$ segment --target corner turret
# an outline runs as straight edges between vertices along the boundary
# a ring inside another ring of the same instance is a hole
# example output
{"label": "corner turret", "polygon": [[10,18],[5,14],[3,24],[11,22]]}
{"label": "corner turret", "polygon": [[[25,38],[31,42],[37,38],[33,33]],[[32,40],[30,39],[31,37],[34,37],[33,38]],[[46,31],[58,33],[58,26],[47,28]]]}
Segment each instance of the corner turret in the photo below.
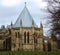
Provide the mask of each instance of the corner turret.
{"label": "corner turret", "polygon": [[22,18],[20,21],[20,27],[22,27]]}
{"label": "corner turret", "polygon": [[43,34],[43,26],[41,21],[40,23],[40,30],[42,36]]}
{"label": "corner turret", "polygon": [[13,24],[11,20],[10,29],[11,29],[13,25]]}

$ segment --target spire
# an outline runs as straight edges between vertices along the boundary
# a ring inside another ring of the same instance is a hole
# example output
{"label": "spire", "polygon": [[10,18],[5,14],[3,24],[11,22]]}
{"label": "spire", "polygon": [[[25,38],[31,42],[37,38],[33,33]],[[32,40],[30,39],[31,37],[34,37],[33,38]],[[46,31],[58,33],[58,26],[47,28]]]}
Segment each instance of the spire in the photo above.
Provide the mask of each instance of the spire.
{"label": "spire", "polygon": [[32,25],[34,25],[34,20],[32,20]]}
{"label": "spire", "polygon": [[13,24],[11,20],[10,29],[11,29],[13,25]]}
{"label": "spire", "polygon": [[42,36],[43,34],[43,26],[41,21],[40,23],[40,32]]}
{"label": "spire", "polygon": [[41,22],[40,24],[40,28],[43,28],[43,26]]}
{"label": "spire", "polygon": [[22,18],[20,21],[20,27],[22,27]]}
{"label": "spire", "polygon": [[34,20],[32,20],[32,27],[34,27]]}
{"label": "spire", "polygon": [[40,28],[43,28],[42,22],[40,22]]}
{"label": "spire", "polygon": [[13,25],[11,20],[11,27]]}
{"label": "spire", "polygon": [[[14,25],[14,27],[20,27],[21,25],[20,24],[22,24],[22,27],[32,27],[32,20],[34,19],[32,17],[28,9],[27,9],[27,7],[26,7],[26,2],[25,2],[25,5],[22,11],[20,14]],[[34,27],[38,27],[34,21]],[[21,22],[20,22],[21,21]],[[23,24],[22,24],[23,23]]]}

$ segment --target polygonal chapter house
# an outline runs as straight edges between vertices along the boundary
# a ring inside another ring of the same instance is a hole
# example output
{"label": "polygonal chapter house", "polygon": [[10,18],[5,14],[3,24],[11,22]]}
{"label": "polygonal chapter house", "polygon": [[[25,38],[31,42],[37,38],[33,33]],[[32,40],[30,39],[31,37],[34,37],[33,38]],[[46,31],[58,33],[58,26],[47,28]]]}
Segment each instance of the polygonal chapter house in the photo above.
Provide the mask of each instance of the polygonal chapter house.
{"label": "polygonal chapter house", "polygon": [[27,8],[26,5],[25,6],[18,18],[15,23],[16,24],[12,24],[12,21],[10,26],[7,30],[3,25],[2,28],[1,30],[0,28],[0,50],[2,51],[3,50],[16,51],[23,51],[21,50],[26,51],[32,51],[36,50],[41,51],[53,51],[57,50],[57,42],[55,38],[51,37],[52,38],[44,37],[43,34],[43,27],[41,22],[40,27],[39,29],[38,27],[34,21]]}

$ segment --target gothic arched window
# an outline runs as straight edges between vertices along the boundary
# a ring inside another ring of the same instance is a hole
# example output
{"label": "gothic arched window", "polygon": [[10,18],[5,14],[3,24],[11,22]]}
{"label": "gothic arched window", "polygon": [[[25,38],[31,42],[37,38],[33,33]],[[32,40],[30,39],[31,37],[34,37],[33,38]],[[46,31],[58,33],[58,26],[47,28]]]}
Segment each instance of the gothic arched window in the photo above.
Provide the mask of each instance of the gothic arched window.
{"label": "gothic arched window", "polygon": [[34,43],[37,43],[37,39],[38,38],[34,37]]}
{"label": "gothic arched window", "polygon": [[17,36],[17,32],[15,32],[16,38]]}
{"label": "gothic arched window", "polygon": [[27,34],[27,43],[29,43],[29,31]]}
{"label": "gothic arched window", "polygon": [[24,43],[26,43],[26,32],[24,32]]}
{"label": "gothic arched window", "polygon": [[18,38],[20,38],[20,33],[18,31]]}

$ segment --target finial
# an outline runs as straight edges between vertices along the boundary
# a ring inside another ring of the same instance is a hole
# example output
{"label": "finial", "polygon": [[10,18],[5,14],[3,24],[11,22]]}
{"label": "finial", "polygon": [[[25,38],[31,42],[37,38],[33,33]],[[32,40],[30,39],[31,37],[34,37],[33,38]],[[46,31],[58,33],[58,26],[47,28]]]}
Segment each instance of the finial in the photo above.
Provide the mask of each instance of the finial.
{"label": "finial", "polygon": [[20,21],[20,25],[22,28],[22,18]]}
{"label": "finial", "polygon": [[43,28],[42,21],[40,21],[40,28]]}
{"label": "finial", "polygon": [[25,5],[26,7],[26,3],[25,1]]}
{"label": "finial", "polygon": [[34,20],[32,20],[32,25],[34,25]]}
{"label": "finial", "polygon": [[34,27],[34,20],[32,20],[32,27]]}
{"label": "finial", "polygon": [[11,22],[11,27],[13,24],[11,20]]}
{"label": "finial", "polygon": [[13,25],[12,20],[11,22],[10,26],[11,24],[10,29],[11,29]]}

